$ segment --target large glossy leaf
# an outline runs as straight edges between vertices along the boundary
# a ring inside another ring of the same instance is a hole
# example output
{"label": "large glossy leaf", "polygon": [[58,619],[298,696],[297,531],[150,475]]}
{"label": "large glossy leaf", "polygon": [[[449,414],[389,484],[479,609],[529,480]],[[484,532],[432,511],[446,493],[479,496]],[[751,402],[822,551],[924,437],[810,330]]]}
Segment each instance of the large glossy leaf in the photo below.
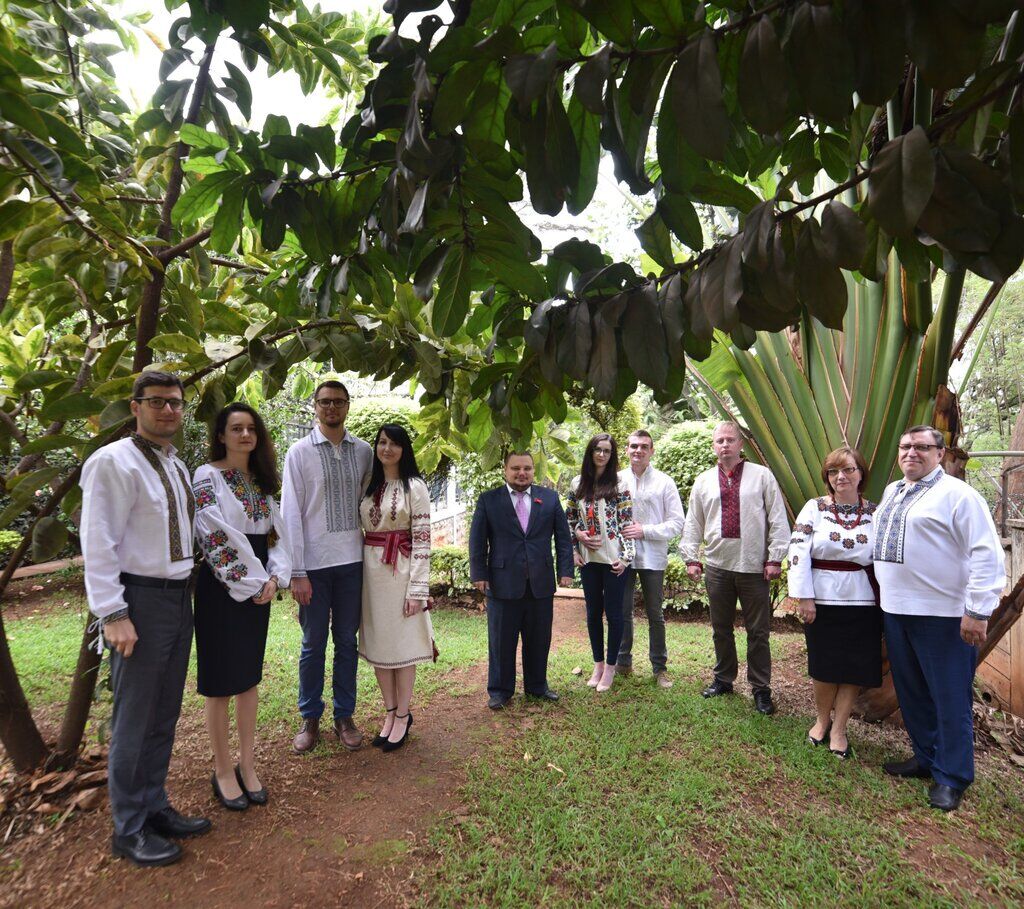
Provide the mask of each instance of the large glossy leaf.
{"label": "large glossy leaf", "polygon": [[570,101],[567,114],[579,156],[578,176],[568,186],[567,207],[571,215],[578,215],[587,207],[592,199],[597,186],[600,157],[600,118],[585,107],[580,98],[578,87]]}
{"label": "large glossy leaf", "polygon": [[615,328],[607,322],[600,312],[595,312],[592,319],[593,341],[587,375],[587,380],[593,389],[596,397],[601,400],[609,400],[614,396],[618,377],[618,355]]}
{"label": "large glossy leaf", "polygon": [[739,64],[737,88],[740,106],[751,124],[761,133],[775,133],[784,124],[790,113],[789,86],[789,73],[772,19],[768,16],[762,16],[755,21],[748,30]]}
{"label": "large glossy leaf", "polygon": [[623,348],[629,365],[638,378],[651,388],[658,389],[663,387],[667,379],[669,363],[657,294],[652,283],[631,293],[621,319],[621,331]]}
{"label": "large glossy leaf", "polygon": [[934,3],[929,0],[906,0],[906,39],[910,57],[916,63],[929,86],[939,90],[955,88],[963,84],[979,63],[984,47],[985,26],[962,16],[953,3]]}
{"label": "large glossy leaf", "polygon": [[39,520],[35,525],[32,536],[32,559],[37,565],[46,562],[58,555],[68,542],[68,530],[55,516],[47,516]]}
{"label": "large glossy leaf", "polygon": [[665,268],[671,267],[674,263],[674,259],[668,227],[660,214],[655,210],[641,225],[635,232],[642,248],[655,262]]}
{"label": "large glossy leaf", "polygon": [[457,332],[465,320],[469,307],[471,254],[464,245],[458,244],[451,249],[441,269],[437,292],[431,309],[431,324],[435,332],[442,337],[449,337]]}
{"label": "large glossy leaf", "polygon": [[877,154],[872,164],[868,180],[868,206],[871,213],[885,231],[891,235],[907,234],[913,229],[931,196],[935,179],[935,165],[926,133],[919,125],[909,132],[887,143]]}
{"label": "large glossy leaf", "polygon": [[700,220],[693,205],[684,195],[668,192],[657,203],[657,210],[668,227],[682,243],[695,252],[702,250],[704,245],[703,230]]}
{"label": "large glossy leaf", "polygon": [[719,69],[716,39],[712,31],[705,31],[702,36],[688,43],[679,55],[669,80],[668,90],[675,109],[679,127],[683,137],[700,155],[717,160],[723,160],[730,129],[722,94],[721,74]]}
{"label": "large glossy leaf", "polygon": [[230,172],[223,172],[208,175],[197,181],[182,194],[175,205],[172,214],[177,223],[185,224],[197,221],[211,212],[225,189],[237,179],[238,175]]}
{"label": "large glossy leaf", "polygon": [[801,2],[797,7],[792,20],[788,46],[789,57],[794,72],[798,74],[796,86],[808,110],[830,123],[840,123],[852,109],[853,73],[852,53],[832,7]]}

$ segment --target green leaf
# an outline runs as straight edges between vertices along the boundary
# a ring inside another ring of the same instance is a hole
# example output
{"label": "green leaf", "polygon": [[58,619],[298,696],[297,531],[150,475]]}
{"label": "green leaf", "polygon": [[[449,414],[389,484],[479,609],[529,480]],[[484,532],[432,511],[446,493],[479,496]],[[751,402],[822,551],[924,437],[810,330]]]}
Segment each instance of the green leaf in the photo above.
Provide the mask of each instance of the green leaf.
{"label": "green leaf", "polygon": [[495,277],[507,284],[510,289],[532,300],[543,299],[547,293],[547,287],[540,273],[527,259],[521,249],[514,244],[491,235],[482,234],[478,236],[475,242],[474,251],[478,259],[485,264]]}
{"label": "green leaf", "polygon": [[916,63],[928,85],[937,90],[947,90],[961,86],[979,65],[984,48],[985,26],[969,20],[960,14],[952,3],[934,3],[929,0],[906,0],[906,38],[910,58]]}
{"label": "green leaf", "polygon": [[627,46],[632,45],[633,31],[633,19],[632,0],[578,0],[577,9],[597,30],[601,34],[620,45]]}
{"label": "green leaf", "polygon": [[661,389],[666,382],[669,366],[669,360],[656,290],[653,283],[630,293],[621,321],[621,331],[623,348],[630,367],[639,379],[653,389]]}
{"label": "green leaf", "polygon": [[566,315],[565,328],[558,340],[557,361],[561,369],[568,375],[580,381],[584,380],[587,376],[591,356],[592,340],[592,331],[590,309],[587,303],[582,302],[570,306]]}
{"label": "green leaf", "polygon": [[668,192],[657,201],[657,210],[668,227],[684,245],[695,252],[701,251],[704,246],[703,229],[695,209],[691,202],[684,196],[678,193]]}
{"label": "green leaf", "polygon": [[518,28],[529,22],[551,7],[550,0],[499,0],[491,19],[492,27],[498,27],[508,25]]}
{"label": "green leaf", "polygon": [[238,175],[232,172],[209,174],[195,183],[180,196],[171,213],[176,224],[185,224],[195,222],[211,212],[225,189],[238,179]]}
{"label": "green leaf", "polygon": [[50,136],[46,124],[22,95],[9,91],[0,91],[0,117],[20,127],[38,138],[45,139]]}
{"label": "green leaf", "polygon": [[887,0],[861,0],[847,5],[845,15],[847,33],[854,57],[855,87],[859,98],[871,105],[883,105],[892,98],[903,75],[906,55],[905,40],[904,5]]}
{"label": "green leaf", "polygon": [[936,168],[927,135],[921,126],[915,126],[911,131],[887,143],[876,155],[868,179],[868,207],[874,217],[887,233],[894,236],[908,234],[916,224],[933,191]]}
{"label": "green leaf", "polygon": [[457,244],[450,250],[441,271],[437,293],[431,309],[431,326],[439,337],[451,337],[462,327],[469,309],[470,277],[471,255],[463,244]]}
{"label": "green leaf", "polygon": [[815,220],[809,219],[804,222],[796,243],[797,289],[801,302],[811,314],[827,327],[841,330],[848,301],[846,283],[838,267],[828,260],[820,234],[820,228]]}
{"label": "green leaf", "polygon": [[300,137],[281,134],[273,136],[262,146],[271,156],[297,163],[315,173],[319,168],[316,155],[310,143]]}
{"label": "green leaf", "polygon": [[635,232],[644,251],[656,262],[664,268],[670,268],[674,263],[674,257],[672,252],[670,236],[667,226],[659,213],[655,210],[641,225]]}
{"label": "green leaf", "polygon": [[702,156],[716,160],[723,160],[730,131],[730,126],[723,99],[716,38],[712,31],[706,30],[699,39],[688,42],[679,55],[669,80],[668,88],[682,137]]}
{"label": "green leaf", "polygon": [[489,61],[482,60],[457,64],[451,71],[445,74],[438,88],[431,114],[431,124],[440,135],[450,134],[463,119],[474,90],[479,83],[482,75],[489,65]]}
{"label": "green leaf", "polygon": [[796,86],[807,110],[829,123],[841,123],[852,109],[853,75],[853,60],[851,50],[832,8],[808,3],[800,3],[792,19],[791,29],[787,47],[793,72],[799,75]]}
{"label": "green leaf", "polygon": [[707,204],[735,208],[743,212],[747,212],[761,201],[748,187],[720,174],[706,172],[696,175],[689,191],[693,197]]}
{"label": "green leaf", "polygon": [[687,23],[684,14],[684,5],[678,0],[633,0],[634,7],[641,14],[661,33],[676,38],[687,37]]}
{"label": "green leaf", "polygon": [[585,107],[576,90],[570,100],[567,114],[579,155],[578,178],[570,184],[567,199],[567,207],[572,216],[581,213],[589,204],[597,187],[600,158],[600,118]]}
{"label": "green leaf", "polygon": [[46,562],[55,557],[67,545],[68,535],[67,529],[55,516],[46,516],[38,520],[33,530],[32,539],[32,561],[37,564]]}
{"label": "green leaf", "polygon": [[59,398],[43,408],[42,414],[44,419],[53,421],[62,420],[81,419],[101,412],[105,408],[105,403],[86,393],[76,393]]}
{"label": "green leaf", "polygon": [[587,110],[599,115],[604,113],[604,92],[610,76],[610,54],[613,46],[607,43],[581,67],[574,80],[574,90],[580,101]]}
{"label": "green leaf", "polygon": [[149,343],[150,350],[177,353],[187,355],[205,355],[204,348],[196,339],[183,334],[169,333],[156,335]]}
{"label": "green leaf", "polygon": [[540,55],[514,55],[509,58],[503,70],[505,81],[524,112],[530,104],[544,93],[552,80],[558,60],[557,44],[552,42]]}
{"label": "green leaf", "polygon": [[242,212],[248,186],[244,184],[235,184],[228,188],[223,195],[220,205],[214,217],[210,242],[212,249],[226,253],[231,252],[241,229]]}
{"label": "green leaf", "polygon": [[790,115],[789,87],[790,77],[773,22],[769,16],[761,16],[748,30],[740,60],[737,85],[740,107],[753,127],[763,134],[773,134],[781,128]]}
{"label": "green leaf", "polygon": [[209,148],[219,150],[229,148],[228,141],[218,134],[201,128],[193,124],[186,123],[182,127],[180,133],[180,140],[191,147],[199,149]]}
{"label": "green leaf", "polygon": [[864,258],[867,248],[867,237],[863,222],[849,207],[837,200],[832,200],[824,210],[821,219],[821,229],[822,247],[826,255],[835,265],[851,271],[859,268]]}
{"label": "green leaf", "polygon": [[601,400],[609,400],[614,396],[618,377],[618,359],[615,328],[606,321],[599,311],[592,316],[593,340],[587,374],[587,381],[593,389],[595,397]]}
{"label": "green leaf", "polygon": [[[224,84],[235,93],[235,102],[243,116],[247,121],[251,118],[252,106],[252,91],[249,83],[244,73],[232,63],[225,61],[225,65],[230,75],[224,79]],[[287,33],[287,29],[282,27],[282,31]]]}
{"label": "green leaf", "polygon": [[65,373],[55,370],[33,370],[18,377],[13,386],[14,392],[21,393],[51,386],[68,378]]}
{"label": "green leaf", "polygon": [[25,444],[20,447],[20,452],[23,456],[43,453],[56,450],[68,449],[83,443],[83,439],[66,434],[58,434],[54,435],[44,435]]}

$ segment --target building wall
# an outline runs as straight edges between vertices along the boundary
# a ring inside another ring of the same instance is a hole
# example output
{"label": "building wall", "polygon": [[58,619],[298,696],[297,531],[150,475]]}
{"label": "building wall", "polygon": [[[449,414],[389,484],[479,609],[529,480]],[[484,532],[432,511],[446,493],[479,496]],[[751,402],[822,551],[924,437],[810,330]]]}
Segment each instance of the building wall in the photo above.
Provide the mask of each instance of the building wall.
{"label": "building wall", "polygon": [[[1019,716],[1024,716],[1024,620],[1019,620],[1007,632],[978,669],[978,676],[983,698],[990,703]],[[1008,572],[1010,589],[1024,573],[1024,520],[1013,520],[1008,522],[1011,545]]]}

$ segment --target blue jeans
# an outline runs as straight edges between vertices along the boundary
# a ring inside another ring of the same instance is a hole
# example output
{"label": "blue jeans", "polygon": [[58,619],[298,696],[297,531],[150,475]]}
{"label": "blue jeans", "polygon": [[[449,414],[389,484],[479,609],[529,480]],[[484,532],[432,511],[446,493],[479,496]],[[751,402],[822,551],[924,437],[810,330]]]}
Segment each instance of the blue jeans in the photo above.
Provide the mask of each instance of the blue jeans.
{"label": "blue jeans", "polygon": [[299,666],[299,691],[298,706],[303,719],[320,719],[325,709],[323,695],[328,627],[331,631],[334,647],[332,682],[334,720],[349,718],[354,714],[356,700],[357,636],[361,616],[362,562],[307,571],[313,592],[309,605],[300,607],[299,615],[303,636]]}
{"label": "blue jeans", "polygon": [[973,725],[973,682],[978,652],[977,648],[964,642],[960,636],[961,618],[886,613],[884,617],[886,646],[896,691],[906,728],[918,763],[931,772],[935,782],[963,791],[974,780]]}
{"label": "blue jeans", "polygon": [[[601,563],[589,563],[581,567],[580,574],[586,604],[587,624],[594,662],[605,662],[615,666],[621,644],[624,621],[622,607],[626,583],[626,573],[616,576],[609,565]],[[604,652],[604,624],[601,616],[607,616],[608,631],[607,656]]]}

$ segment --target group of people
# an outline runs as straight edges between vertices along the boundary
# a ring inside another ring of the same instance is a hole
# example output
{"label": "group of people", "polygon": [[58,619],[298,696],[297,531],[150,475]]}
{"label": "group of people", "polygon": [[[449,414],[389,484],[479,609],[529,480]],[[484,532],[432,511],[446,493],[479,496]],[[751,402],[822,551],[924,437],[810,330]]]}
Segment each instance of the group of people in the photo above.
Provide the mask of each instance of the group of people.
{"label": "group of people", "polygon": [[[273,442],[258,412],[244,403],[225,406],[211,426],[208,461],[191,477],[171,443],[181,426],[185,403],[181,380],[167,373],[145,372],[136,380],[131,402],[136,431],[96,452],[84,465],[81,535],[88,600],[110,652],[114,701],[108,769],[114,853],[143,866],[170,864],[183,854],[175,840],[207,832],[210,819],[183,816],[169,803],[165,783],[195,630],[197,674],[213,756],[212,792],[226,810],[241,811],[270,799],[256,767],[256,719],[271,607],[278,591],[291,587],[302,629],[295,754],[309,753],[320,741],[328,635],[333,639],[332,730],[341,746],[356,751],[365,740],[354,721],[358,656],[374,666],[384,715],[372,746],[393,753],[409,740],[416,666],[438,656],[429,614],[430,499],[405,428],[385,423],[370,445],[344,428],[351,397],[342,382],[325,380],[314,391],[315,426],[288,450],[280,477]],[[602,693],[632,669],[633,603],[638,582],[648,616],[651,664],[656,685],[671,689],[662,602],[669,543],[677,536],[690,578],[704,578],[709,600],[716,662],[706,698],[731,693],[739,669],[733,627],[739,600],[747,633],[747,674],[757,711],[772,714],[769,585],[788,553],[790,592],[804,621],[817,716],[807,740],[847,759],[852,754],[845,728],[860,689],[880,684],[883,621],[893,675],[915,756],[884,768],[896,776],[931,778],[930,803],[953,810],[973,778],[971,688],[977,653],[1005,580],[999,539],[982,497],[942,471],[943,436],[930,427],[911,427],[899,442],[902,479],[888,487],[878,508],[861,497],[867,471],[862,457],[850,447],[833,451],[822,466],[823,496],[805,504],[791,533],[778,483],[766,468],[743,461],[741,429],[726,421],[713,431],[717,465],[696,478],[685,512],[675,482],[652,465],[654,439],[642,428],[628,436],[628,467],[619,470],[616,441],[606,432],[591,438],[564,508],[556,491],[534,483],[534,460],[528,452],[510,452],[504,459],[505,484],[479,496],[469,533],[472,584],[486,594],[489,648],[488,707],[501,710],[514,696],[519,641],[526,695],[558,701],[546,678],[556,580],[566,587],[580,568],[594,668],[587,684]],[[232,757],[229,715],[234,698],[238,760]]]}

